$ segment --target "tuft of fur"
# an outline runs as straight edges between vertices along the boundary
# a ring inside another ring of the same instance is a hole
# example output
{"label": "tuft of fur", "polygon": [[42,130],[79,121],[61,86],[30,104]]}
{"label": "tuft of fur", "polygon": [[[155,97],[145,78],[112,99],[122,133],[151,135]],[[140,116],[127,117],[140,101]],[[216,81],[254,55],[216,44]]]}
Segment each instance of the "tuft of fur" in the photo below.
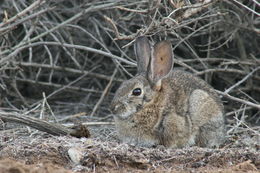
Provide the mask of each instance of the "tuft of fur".
{"label": "tuft of fur", "polygon": [[[137,64],[140,72],[133,78],[122,83],[116,93],[111,105],[111,109],[114,114],[115,123],[119,138],[124,142],[134,145],[150,147],[158,145],[163,145],[167,147],[177,148],[195,145],[203,147],[217,147],[225,140],[225,128],[223,106],[214,89],[201,79],[189,73],[179,70],[172,70],[168,65],[167,70],[163,71],[156,69],[164,69],[166,62],[160,63],[157,58],[167,61],[173,56],[168,53],[163,53],[172,51],[167,42],[156,47],[164,47],[163,49],[159,48],[154,50],[158,52],[154,56],[149,52],[145,52],[145,56],[142,52],[136,53],[138,57],[152,59],[156,59],[155,61],[143,60],[142,61],[150,64]],[[136,45],[141,52],[143,46],[147,50],[150,44],[146,38],[140,38]],[[133,95],[133,90],[138,88],[142,91],[140,95]],[[154,79],[150,76],[156,76]],[[168,56],[165,58],[161,57]]]}

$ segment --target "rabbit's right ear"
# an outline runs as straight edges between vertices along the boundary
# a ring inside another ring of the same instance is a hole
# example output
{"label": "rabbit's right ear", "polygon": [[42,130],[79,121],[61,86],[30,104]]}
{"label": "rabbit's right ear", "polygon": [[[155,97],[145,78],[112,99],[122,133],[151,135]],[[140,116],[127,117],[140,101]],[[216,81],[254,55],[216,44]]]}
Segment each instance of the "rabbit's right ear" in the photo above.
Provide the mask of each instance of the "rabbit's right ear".
{"label": "rabbit's right ear", "polygon": [[154,45],[154,48],[152,52],[153,54],[151,55],[150,70],[148,76],[150,80],[154,85],[157,90],[160,90],[161,86],[161,79],[167,75],[168,74],[169,74],[172,69],[173,63],[173,53],[171,43],[168,41],[162,41]]}
{"label": "rabbit's right ear", "polygon": [[151,46],[148,39],[146,37],[142,36],[136,39],[134,46],[135,53],[137,61],[137,73],[139,74],[143,73],[147,73],[148,66],[150,61],[151,53]]}

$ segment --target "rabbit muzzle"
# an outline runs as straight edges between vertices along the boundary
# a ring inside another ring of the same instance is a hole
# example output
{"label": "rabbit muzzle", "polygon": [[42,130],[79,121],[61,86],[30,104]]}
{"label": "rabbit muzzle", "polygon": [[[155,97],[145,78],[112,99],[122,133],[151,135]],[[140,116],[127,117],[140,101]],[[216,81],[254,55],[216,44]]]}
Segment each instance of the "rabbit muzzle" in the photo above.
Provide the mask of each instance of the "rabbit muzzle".
{"label": "rabbit muzzle", "polygon": [[131,115],[136,112],[136,109],[131,107],[126,103],[120,102],[112,102],[111,106],[111,110],[114,115],[115,116],[116,116],[122,119],[126,119]]}

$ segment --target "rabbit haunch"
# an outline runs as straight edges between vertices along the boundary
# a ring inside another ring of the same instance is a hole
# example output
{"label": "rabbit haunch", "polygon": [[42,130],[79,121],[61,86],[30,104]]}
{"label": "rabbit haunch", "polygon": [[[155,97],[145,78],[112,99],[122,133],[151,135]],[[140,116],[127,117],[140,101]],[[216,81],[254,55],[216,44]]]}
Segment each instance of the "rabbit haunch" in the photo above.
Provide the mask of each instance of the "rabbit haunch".
{"label": "rabbit haunch", "polygon": [[[117,91],[111,105],[119,138],[124,142],[139,146],[145,146],[149,147],[159,145],[163,145],[167,147],[182,147],[195,145],[203,147],[209,147],[218,146],[225,140],[225,130],[223,106],[214,89],[201,79],[189,73],[179,70],[172,70],[173,62],[173,54],[170,42],[164,41],[160,42],[152,46],[147,38],[143,37],[138,37],[135,43],[135,51],[137,59],[137,75],[131,79],[123,82]],[[132,92],[137,89],[139,93]]]}

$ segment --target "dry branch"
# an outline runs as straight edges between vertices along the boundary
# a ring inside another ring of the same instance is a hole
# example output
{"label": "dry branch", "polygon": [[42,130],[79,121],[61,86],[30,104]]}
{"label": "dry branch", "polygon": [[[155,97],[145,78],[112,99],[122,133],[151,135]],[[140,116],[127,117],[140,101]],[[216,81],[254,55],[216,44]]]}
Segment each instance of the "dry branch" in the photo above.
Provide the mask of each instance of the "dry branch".
{"label": "dry branch", "polygon": [[[85,46],[72,44],[63,43],[53,42],[36,42],[28,45],[22,46],[15,48],[15,51],[14,51],[10,54],[0,61],[0,64],[3,63],[10,58],[16,55],[21,51],[24,49],[29,48],[34,46],[45,45],[52,45],[65,47],[79,49],[92,52],[95,53],[118,60],[130,65],[136,66],[136,63],[131,62],[127,60],[107,52],[100,50]],[[2,52],[1,51],[0,56],[4,54],[4,52]]]}
{"label": "dry branch", "polygon": [[216,0],[202,0],[202,1],[193,5],[191,5],[180,7],[176,9],[169,14],[167,18],[172,18],[170,17],[174,16],[174,20],[179,22],[182,21],[183,21],[183,19],[189,18],[191,16],[198,13],[204,9],[206,8],[213,3],[216,3]]}
{"label": "dry branch", "polygon": [[[250,105],[245,110],[250,118],[254,118],[255,110],[259,111],[260,82],[259,71],[255,70],[260,66],[259,56],[258,14],[256,10],[259,4],[257,1],[215,1],[211,0],[191,1],[178,0],[162,1],[99,1],[62,1],[62,2],[38,0],[34,1],[4,1],[1,5],[5,13],[4,23],[0,23],[0,40],[1,44],[0,57],[0,106],[13,108],[25,106],[30,107],[41,102],[42,95],[41,91],[46,93],[46,98],[52,97],[50,106],[54,112],[61,111],[71,114],[78,112],[94,112],[99,111],[99,116],[111,114],[108,109],[109,102],[119,83],[135,74],[135,61],[133,47],[133,42],[137,36],[144,35],[154,42],[167,39],[171,41],[175,51],[175,67],[179,66],[186,70],[203,77],[215,88],[220,89],[219,94],[229,99],[226,108],[228,113],[240,109],[243,104]],[[112,80],[117,82],[110,90],[111,83],[107,83]],[[118,65],[118,73],[113,77],[113,72]],[[242,98],[240,94],[245,95],[246,99]],[[103,98],[107,93],[108,99]],[[74,106],[68,107],[72,102]],[[237,111],[239,115],[242,111]]]}
{"label": "dry branch", "polygon": [[260,69],[260,65],[259,67],[255,69],[244,77],[243,79],[233,85],[227,89],[226,89],[224,93],[228,93],[232,90],[237,87],[244,82],[251,76],[253,76],[251,75]]}
{"label": "dry branch", "polygon": [[[99,91],[94,89],[89,89],[80,87],[72,86],[68,86],[60,84],[53,83],[47,82],[42,82],[34,80],[28,79],[16,78],[15,80],[19,81],[20,82],[26,82],[28,83],[40,85],[53,87],[58,88],[64,88],[64,87],[69,90],[73,91],[77,91],[82,92],[82,91],[88,93],[94,93],[101,94],[102,92],[103,91]],[[2,78],[9,79],[13,79],[7,76],[1,76]]]}
{"label": "dry branch", "polygon": [[[72,73],[84,75],[84,74],[91,77],[96,78],[104,79],[105,80],[110,81],[111,79],[111,77],[110,76],[101,74],[95,73],[88,71],[84,70],[80,70],[72,68],[59,66],[46,64],[42,64],[27,62],[17,62],[16,65],[26,67],[44,68],[49,69],[60,71],[62,71]],[[113,80],[117,82],[123,82],[123,79],[114,78]]]}
{"label": "dry branch", "polygon": [[[99,10],[108,8],[116,4],[115,1],[114,3],[110,3],[98,5],[96,6],[92,6],[79,13],[75,14],[75,15],[68,19],[56,26],[47,31],[40,34],[32,38],[28,41],[25,41],[20,43],[12,48],[11,53],[14,50],[18,49],[23,46],[27,45],[29,43],[36,41],[49,34],[50,34],[61,27],[62,27],[67,24],[79,18],[87,13]],[[1,59],[0,64],[5,62],[9,60],[9,56],[6,57]],[[3,55],[11,51],[9,50],[5,50],[7,51],[2,51],[0,55]]]}
{"label": "dry branch", "polygon": [[[115,125],[115,123],[113,122],[85,122],[83,123],[82,124],[82,125],[91,126],[95,126],[110,125]],[[75,126],[75,125],[71,123],[66,123],[68,124],[62,124],[67,127],[71,127]]]}
{"label": "dry branch", "polygon": [[49,122],[47,122],[47,121],[35,118],[25,115],[19,115],[15,113],[12,113],[0,111],[0,119],[5,122],[8,122],[22,124],[50,134],[58,136],[70,135],[76,137],[90,137],[90,134],[86,126],[80,125],[74,126],[70,128],[69,128],[60,124]]}
{"label": "dry branch", "polygon": [[117,72],[118,68],[117,66],[113,73],[111,79],[105,88],[100,98],[94,107],[90,116],[93,116],[102,102],[104,98],[108,93],[110,88],[111,88],[111,85]]}
{"label": "dry branch", "polygon": [[27,13],[32,11],[33,10],[46,2],[45,0],[37,0],[25,9],[11,18],[9,19],[7,19],[1,23],[0,24],[0,28],[3,27],[3,26],[13,22],[18,19],[25,15]]}
{"label": "dry branch", "polygon": [[218,94],[219,94],[232,100],[240,103],[245,104],[252,107],[256,108],[260,110],[260,104],[256,104],[249,101],[245,100],[232,96],[227,93],[219,91],[216,90]]}

